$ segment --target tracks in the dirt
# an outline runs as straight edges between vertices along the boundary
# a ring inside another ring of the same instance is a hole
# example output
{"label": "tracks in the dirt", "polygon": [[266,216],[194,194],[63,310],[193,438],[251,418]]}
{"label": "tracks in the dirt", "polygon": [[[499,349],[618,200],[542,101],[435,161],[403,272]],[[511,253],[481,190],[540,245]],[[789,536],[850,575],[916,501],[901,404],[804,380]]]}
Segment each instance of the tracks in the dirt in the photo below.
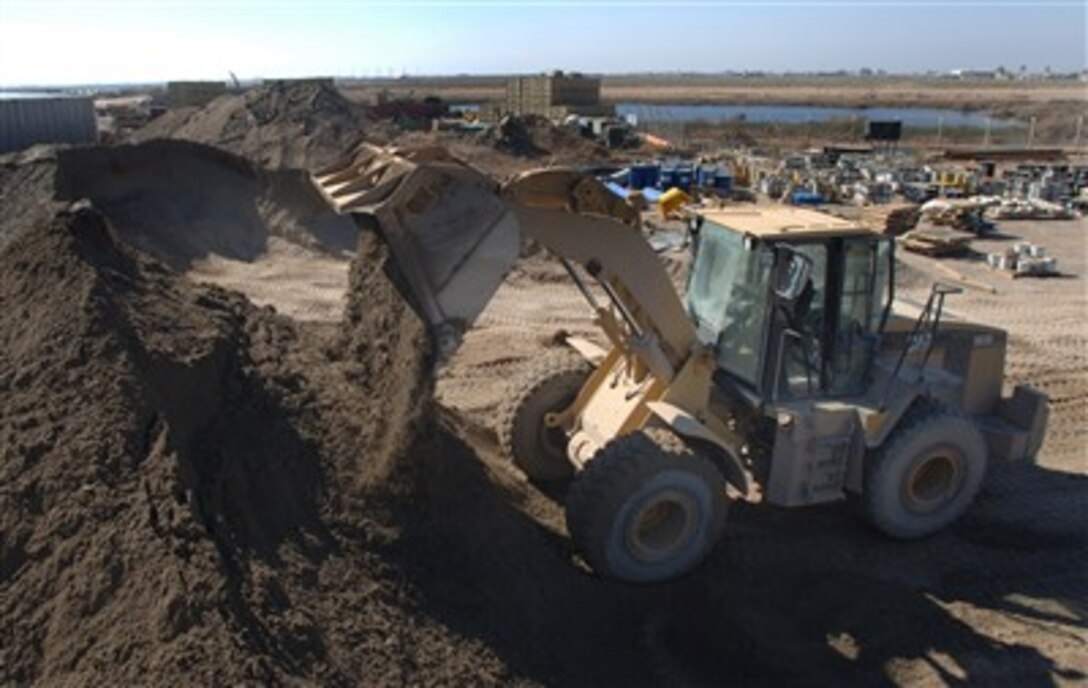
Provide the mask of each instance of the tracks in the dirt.
{"label": "tracks in the dirt", "polygon": [[[1027,683],[1084,680],[1088,675],[1088,611],[1084,604],[1088,558],[1088,483],[1085,450],[1088,441],[1088,343],[1083,281],[1010,282],[996,295],[968,291],[948,304],[953,314],[1009,330],[1008,382],[1034,384],[1051,396],[1050,428],[1039,466],[1013,466],[994,471],[976,504],[961,523],[932,539],[906,543],[884,539],[859,521],[845,504],[790,511],[738,504],[732,511],[726,537],[707,565],[650,603],[636,594],[640,643],[637,651],[661,683],[802,684],[831,681],[838,684],[930,684],[1004,682],[1013,677]],[[519,511],[548,529],[554,548],[564,549],[561,504],[525,482],[497,452],[492,434],[495,411],[507,390],[546,348],[558,328],[589,337],[596,334],[577,291],[547,275],[538,281],[530,267],[503,286],[438,382],[439,400],[473,428],[470,439],[493,474],[514,491]],[[899,294],[924,303],[929,283],[905,284]],[[631,656],[598,652],[596,660],[605,664]],[[669,270],[682,288],[683,270]]]}

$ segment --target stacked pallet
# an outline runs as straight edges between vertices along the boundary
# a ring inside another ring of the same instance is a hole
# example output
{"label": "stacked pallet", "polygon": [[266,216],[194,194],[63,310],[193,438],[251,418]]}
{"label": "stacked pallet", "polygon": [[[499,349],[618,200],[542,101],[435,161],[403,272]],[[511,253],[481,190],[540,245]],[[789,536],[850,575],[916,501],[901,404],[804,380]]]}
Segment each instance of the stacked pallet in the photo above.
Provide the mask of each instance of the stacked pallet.
{"label": "stacked pallet", "polygon": [[992,253],[987,255],[987,263],[993,269],[1004,271],[1012,277],[1037,276],[1051,276],[1059,274],[1056,259],[1046,255],[1044,246],[1025,242],[1021,242],[1001,253]]}
{"label": "stacked pallet", "polygon": [[927,225],[922,227],[918,227],[899,237],[899,243],[904,249],[917,253],[934,257],[941,257],[962,255],[968,252],[972,239],[972,235],[953,230],[948,227],[939,225]]}
{"label": "stacked pallet", "polygon": [[884,225],[884,233],[893,236],[900,236],[906,233],[915,227],[918,223],[920,215],[919,207],[913,205],[909,205],[893,209],[886,217]]}

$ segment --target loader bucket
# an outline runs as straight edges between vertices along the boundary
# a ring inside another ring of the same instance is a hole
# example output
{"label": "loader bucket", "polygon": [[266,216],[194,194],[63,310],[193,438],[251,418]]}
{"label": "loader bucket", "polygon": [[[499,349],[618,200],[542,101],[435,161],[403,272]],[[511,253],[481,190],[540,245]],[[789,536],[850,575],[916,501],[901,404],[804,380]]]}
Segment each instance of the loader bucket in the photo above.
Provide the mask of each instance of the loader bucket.
{"label": "loader bucket", "polygon": [[403,280],[396,280],[411,293],[403,294],[427,323],[443,357],[459,344],[461,334],[475,321],[519,255],[520,241],[517,219],[499,195],[498,185],[489,176],[439,148],[396,149],[362,144],[346,156],[311,175],[312,182],[337,213],[351,215],[361,231],[377,231],[390,248]]}

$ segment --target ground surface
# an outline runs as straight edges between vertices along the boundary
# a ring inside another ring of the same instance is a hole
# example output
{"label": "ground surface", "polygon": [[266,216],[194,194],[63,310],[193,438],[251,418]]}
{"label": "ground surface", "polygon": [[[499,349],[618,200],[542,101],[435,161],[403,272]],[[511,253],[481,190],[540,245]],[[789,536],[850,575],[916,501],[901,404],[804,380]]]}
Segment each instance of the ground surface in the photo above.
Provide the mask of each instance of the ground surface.
{"label": "ground surface", "polygon": [[[537,253],[517,265],[449,365],[439,369],[432,409],[429,350],[420,324],[384,275],[385,248],[317,201],[299,168],[349,146],[356,130],[309,120],[354,111],[324,92],[270,93],[187,114],[177,135],[238,153],[177,141],[4,159],[0,165],[0,345],[0,684],[142,682],[369,684],[780,685],[1081,684],[1088,675],[1088,503],[1085,238],[1088,222],[1002,223],[1006,236],[978,246],[993,251],[1019,236],[1046,245],[1068,276],[1047,280],[1005,281],[972,259],[953,268],[998,286],[998,294],[971,290],[949,303],[950,312],[1010,330],[1009,382],[1030,382],[1052,395],[1051,430],[1037,465],[995,471],[975,507],[953,529],[919,543],[892,542],[861,523],[846,504],[792,511],[734,503],[726,537],[705,565],[680,581],[653,587],[624,587],[596,579],[571,553],[557,492],[543,493],[520,476],[494,446],[496,407],[560,329],[593,337],[586,306],[559,267]],[[476,161],[499,175],[574,153],[563,143],[535,157],[511,155],[507,141],[457,141]],[[926,279],[948,274],[926,259],[907,257],[914,271],[900,289],[905,308],[924,300]],[[666,269],[683,285],[684,254],[665,253]],[[321,132],[314,140],[283,135],[301,129]]]}
{"label": "ground surface", "polygon": [[[1013,681],[1037,684],[1081,682],[1088,671],[1088,499],[1088,387],[1085,254],[1088,222],[1006,222],[1002,226],[1007,238],[978,243],[979,251],[999,250],[1015,237],[1043,244],[1061,259],[1065,278],[1013,281],[992,273],[979,261],[957,261],[955,269],[996,284],[997,295],[970,290],[949,303],[950,314],[1009,329],[1008,382],[1035,384],[1052,397],[1050,430],[1037,466],[998,469],[969,515],[948,532],[918,543],[894,543],[863,526],[846,505],[787,510],[739,505],[733,510],[726,539],[705,567],[672,591],[694,606],[689,617],[676,613],[642,619],[655,669],[666,682],[713,683],[735,678],[751,683],[836,681],[897,684]],[[535,259],[506,282],[439,380],[438,400],[477,426],[491,428],[505,391],[501,381],[516,380],[532,359],[545,351],[557,329],[593,336],[585,303],[557,268]],[[489,470],[518,485],[527,497],[520,509],[562,538],[562,514],[557,504],[517,476],[483,434],[475,445]],[[914,279],[900,290],[904,309],[925,301],[927,281]],[[910,265],[935,280],[948,277],[927,258],[907,256]]]}

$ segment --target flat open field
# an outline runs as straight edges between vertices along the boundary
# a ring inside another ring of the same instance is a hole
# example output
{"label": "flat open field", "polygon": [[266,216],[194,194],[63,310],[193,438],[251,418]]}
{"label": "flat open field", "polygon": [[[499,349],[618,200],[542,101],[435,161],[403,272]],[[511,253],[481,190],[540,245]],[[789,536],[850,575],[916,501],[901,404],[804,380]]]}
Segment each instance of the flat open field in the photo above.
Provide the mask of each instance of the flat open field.
{"label": "flat open field", "polygon": [[[740,104],[786,104],[842,106],[900,106],[945,107],[961,109],[1000,109],[1031,104],[1063,102],[1085,104],[1085,83],[1073,80],[1008,81],[913,77],[747,77],[704,75],[614,75],[602,77],[602,99],[611,102]],[[367,98],[384,89],[394,94],[437,95],[454,102],[474,102],[498,100],[504,97],[505,76],[413,77],[361,80],[344,83],[343,90],[351,98]]]}
{"label": "flat open field", "polygon": [[785,104],[844,106],[899,106],[948,107],[960,109],[988,109],[1021,102],[1044,103],[1060,101],[1084,101],[1084,85],[1076,81],[978,81],[932,78],[884,77],[864,78],[834,77],[797,78],[793,77],[744,79],[695,76],[691,77],[607,77],[602,86],[602,97],[612,101],[709,103]]}

